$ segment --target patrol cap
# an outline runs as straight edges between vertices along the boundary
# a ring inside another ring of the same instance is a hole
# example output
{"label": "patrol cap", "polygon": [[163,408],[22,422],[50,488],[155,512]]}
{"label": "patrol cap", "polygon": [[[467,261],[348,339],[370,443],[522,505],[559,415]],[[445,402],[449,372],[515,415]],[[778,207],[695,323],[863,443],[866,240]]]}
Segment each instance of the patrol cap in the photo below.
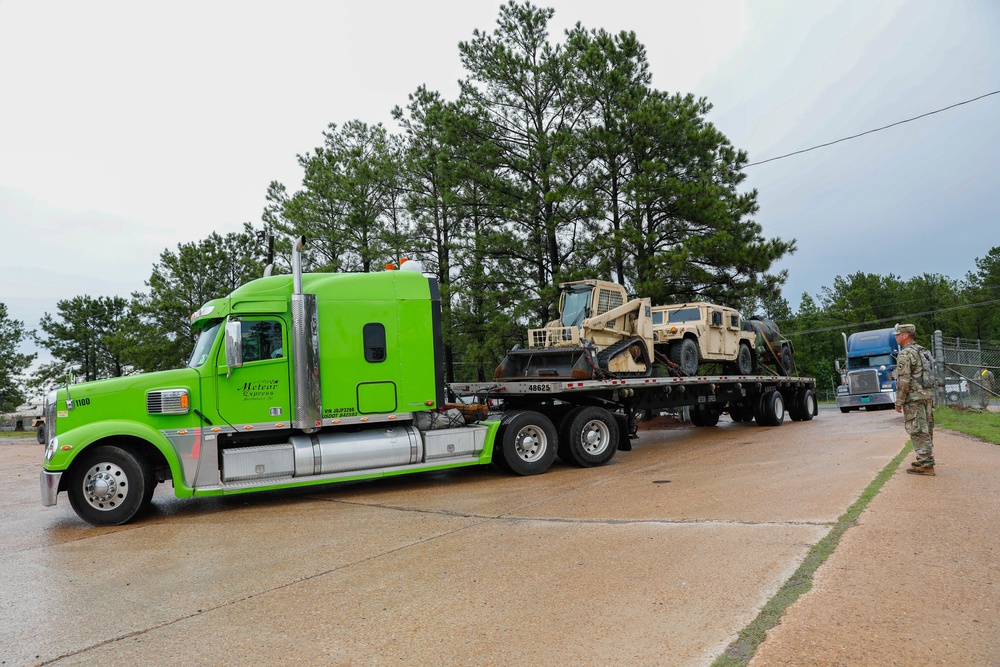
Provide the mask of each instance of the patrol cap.
{"label": "patrol cap", "polygon": [[896,324],[894,332],[896,335],[906,333],[915,336],[916,328],[914,324]]}

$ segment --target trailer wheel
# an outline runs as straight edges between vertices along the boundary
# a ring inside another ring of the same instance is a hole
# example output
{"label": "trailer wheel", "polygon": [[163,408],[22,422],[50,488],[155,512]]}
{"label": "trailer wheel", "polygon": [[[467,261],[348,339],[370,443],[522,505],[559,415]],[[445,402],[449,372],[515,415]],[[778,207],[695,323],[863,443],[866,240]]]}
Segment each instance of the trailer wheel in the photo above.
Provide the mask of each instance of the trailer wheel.
{"label": "trailer wheel", "polygon": [[618,448],[620,434],[617,421],[609,411],[598,407],[577,407],[570,411],[563,421],[559,441],[559,455],[563,461],[582,467],[593,467],[605,464],[612,459]]}
{"label": "trailer wheel", "polygon": [[698,346],[693,340],[686,338],[682,340],[674,343],[669,350],[671,361],[678,366],[683,373],[690,376],[697,374],[698,366],[700,362]]}
{"label": "trailer wheel", "polygon": [[808,421],[812,420],[816,412],[816,401],[814,393],[811,389],[804,389],[796,393],[794,400],[797,414],[793,415],[792,411],[789,409],[789,416],[796,421]]}
{"label": "trailer wheel", "polygon": [[690,407],[689,412],[691,423],[696,426],[717,426],[719,419],[721,413],[704,405],[698,405]]}
{"label": "trailer wheel", "polygon": [[729,411],[730,416],[733,422],[737,422],[739,423],[752,421],[754,418],[753,408],[749,406],[730,406]]}
{"label": "trailer wheel", "polygon": [[499,448],[494,444],[493,462],[516,474],[524,476],[543,473],[552,465],[557,452],[557,437],[556,430],[550,419],[540,413],[532,411],[525,411],[512,414],[505,424],[502,422],[496,438]]}
{"label": "trailer wheel", "polygon": [[118,446],[101,446],[83,453],[71,471],[67,490],[71,506],[81,518],[94,525],[120,525],[128,522],[148,507],[155,487],[155,480],[152,469],[144,458]]}
{"label": "trailer wheel", "polygon": [[784,400],[779,390],[772,390],[763,394],[761,398],[760,409],[759,413],[755,414],[758,425],[767,426],[779,426],[784,421],[785,413],[785,407]]}

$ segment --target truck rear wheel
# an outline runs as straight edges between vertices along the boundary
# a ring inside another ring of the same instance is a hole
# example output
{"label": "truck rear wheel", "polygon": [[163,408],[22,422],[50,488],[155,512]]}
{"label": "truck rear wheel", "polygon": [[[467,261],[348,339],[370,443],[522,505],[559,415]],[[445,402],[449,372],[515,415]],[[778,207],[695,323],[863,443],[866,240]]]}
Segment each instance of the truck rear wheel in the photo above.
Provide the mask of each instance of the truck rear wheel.
{"label": "truck rear wheel", "polygon": [[697,374],[698,367],[700,362],[698,346],[693,340],[686,338],[673,344],[669,350],[670,359],[685,375],[692,376]]}
{"label": "truck rear wheel", "polygon": [[83,453],[70,472],[68,488],[68,495],[72,507],[81,518],[94,525],[120,525],[128,522],[149,506],[155,486],[155,480],[152,469],[144,458],[118,446],[100,446]]}
{"label": "truck rear wheel", "polygon": [[598,407],[577,407],[570,411],[563,421],[559,441],[559,455],[563,461],[582,467],[592,467],[602,465],[611,460],[617,451],[620,435],[617,421],[609,411]]}
{"label": "truck rear wheel", "polygon": [[496,437],[493,454],[493,462],[513,473],[524,476],[543,473],[552,465],[557,452],[557,438],[556,429],[549,418],[535,411],[525,411],[512,414],[508,419],[503,419]]}

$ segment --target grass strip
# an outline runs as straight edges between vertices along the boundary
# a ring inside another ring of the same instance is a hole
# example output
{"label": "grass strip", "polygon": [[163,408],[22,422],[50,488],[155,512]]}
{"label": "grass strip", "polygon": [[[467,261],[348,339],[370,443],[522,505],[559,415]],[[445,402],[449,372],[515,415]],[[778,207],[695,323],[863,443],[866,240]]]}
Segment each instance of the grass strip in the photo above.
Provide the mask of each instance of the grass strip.
{"label": "grass strip", "polygon": [[912,443],[908,442],[901,452],[887,464],[850,507],[838,519],[827,535],[814,545],[796,571],[764,606],[756,618],[740,632],[738,638],[712,663],[712,667],[743,667],[751,660],[760,644],[764,641],[767,631],[777,625],[783,612],[802,595],[811,589],[814,574],[833,552],[847,529],[856,524],[858,518],[905,458],[912,450]]}
{"label": "grass strip", "polygon": [[992,444],[1000,444],[1000,413],[982,411],[966,408],[955,408],[942,406],[935,408],[935,428],[944,428],[956,431]]}

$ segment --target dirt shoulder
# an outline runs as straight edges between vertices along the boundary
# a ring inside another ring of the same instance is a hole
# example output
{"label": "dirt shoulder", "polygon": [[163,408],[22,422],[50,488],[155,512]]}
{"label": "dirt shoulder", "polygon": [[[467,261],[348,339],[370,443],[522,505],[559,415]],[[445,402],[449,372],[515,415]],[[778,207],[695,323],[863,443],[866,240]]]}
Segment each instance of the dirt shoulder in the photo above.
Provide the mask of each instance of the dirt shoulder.
{"label": "dirt shoulder", "polygon": [[788,609],[749,664],[754,667],[770,665],[1000,665],[1000,531],[1000,447],[950,432],[935,433],[937,477],[907,475],[904,462],[815,575],[813,588]]}

